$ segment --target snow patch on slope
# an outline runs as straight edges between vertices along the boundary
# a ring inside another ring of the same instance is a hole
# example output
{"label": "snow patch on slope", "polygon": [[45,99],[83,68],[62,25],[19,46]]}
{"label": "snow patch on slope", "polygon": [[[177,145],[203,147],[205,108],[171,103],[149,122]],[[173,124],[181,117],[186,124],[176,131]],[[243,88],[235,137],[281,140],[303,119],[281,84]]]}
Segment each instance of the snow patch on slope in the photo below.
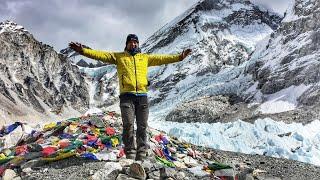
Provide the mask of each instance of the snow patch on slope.
{"label": "snow patch on slope", "polygon": [[266,101],[260,105],[259,110],[262,114],[270,114],[283,112],[292,110],[296,109],[296,108],[298,104],[297,99],[307,90],[312,86],[307,86],[303,84],[302,84],[298,86],[292,86],[275,93],[270,95],[265,95],[265,97]]}
{"label": "snow patch on slope", "polygon": [[227,40],[238,42],[243,44],[248,47],[253,51],[255,49],[255,45],[260,41],[273,32],[273,30],[265,24],[251,24],[244,27],[239,25],[232,25],[230,28],[231,35],[226,35],[225,39],[229,39]]}

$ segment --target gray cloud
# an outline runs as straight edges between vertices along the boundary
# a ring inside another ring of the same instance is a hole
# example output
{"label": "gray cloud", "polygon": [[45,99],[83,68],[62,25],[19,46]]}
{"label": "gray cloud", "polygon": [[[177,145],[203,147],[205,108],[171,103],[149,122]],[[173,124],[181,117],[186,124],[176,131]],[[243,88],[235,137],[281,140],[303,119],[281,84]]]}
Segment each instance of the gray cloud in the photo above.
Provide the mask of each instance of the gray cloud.
{"label": "gray cloud", "polygon": [[[139,36],[141,43],[158,29],[193,5],[198,0],[160,0],[162,1],[150,0],[94,0],[28,0],[0,0],[0,21],[4,21],[5,19],[9,19],[23,26],[27,29],[40,41],[53,46],[57,50],[65,48],[70,41],[78,41],[98,49],[105,49],[119,51],[123,50],[126,35],[130,33],[135,33]],[[277,8],[286,6],[287,0],[252,0],[267,7],[274,4]]]}
{"label": "gray cloud", "polygon": [[[125,42],[126,35],[130,33],[137,33],[142,42],[156,30],[194,4],[197,0],[180,0],[173,3],[169,0],[158,1],[140,0],[121,0],[123,1],[113,0],[106,1],[104,0],[70,0],[68,1],[62,0],[2,0],[0,5],[1,9],[0,17],[0,21],[7,19],[13,20],[17,23],[22,25],[32,33],[37,39],[55,47],[56,51],[67,46],[68,42],[73,41],[79,41],[95,48],[117,50],[122,50]],[[166,9],[173,9],[173,11],[169,11]]]}

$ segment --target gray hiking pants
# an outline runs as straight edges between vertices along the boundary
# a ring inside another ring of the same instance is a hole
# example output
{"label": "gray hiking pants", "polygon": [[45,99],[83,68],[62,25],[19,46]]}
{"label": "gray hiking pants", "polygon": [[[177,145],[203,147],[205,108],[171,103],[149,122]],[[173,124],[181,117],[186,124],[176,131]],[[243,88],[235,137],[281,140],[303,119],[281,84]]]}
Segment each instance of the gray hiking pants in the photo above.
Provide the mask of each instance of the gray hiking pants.
{"label": "gray hiking pants", "polygon": [[[146,131],[148,124],[147,125],[149,111],[148,104],[148,100],[147,96],[137,96],[130,94],[124,94],[120,96],[120,106],[123,125],[123,137],[122,137],[124,145],[125,145],[124,150],[126,154],[127,158],[133,159],[135,155],[137,160],[142,158],[146,156],[146,152],[148,148]],[[137,129],[136,134],[136,142],[137,148],[135,148],[134,133],[134,122],[136,118]]]}

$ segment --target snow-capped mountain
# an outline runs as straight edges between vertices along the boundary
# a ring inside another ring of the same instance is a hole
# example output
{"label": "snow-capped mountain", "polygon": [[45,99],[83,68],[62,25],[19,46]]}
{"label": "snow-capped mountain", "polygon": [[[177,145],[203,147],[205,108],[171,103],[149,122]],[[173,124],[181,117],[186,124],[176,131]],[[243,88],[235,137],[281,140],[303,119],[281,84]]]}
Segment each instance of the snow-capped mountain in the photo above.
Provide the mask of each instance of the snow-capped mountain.
{"label": "snow-capped mountain", "polygon": [[[73,65],[64,57],[55,52],[53,48],[38,41],[26,30],[21,26],[10,21],[0,22],[0,87],[1,91],[0,96],[0,117],[6,121],[26,119],[32,120],[45,119],[49,116],[56,117],[62,117],[76,114],[87,109],[89,104],[89,95],[87,85],[84,80],[77,67]],[[53,116],[58,113],[60,116]]]}
{"label": "snow-capped mountain", "polygon": [[211,0],[204,0],[197,3],[183,14],[162,28],[147,40],[147,41],[142,47],[143,50],[150,53],[176,53],[181,51],[186,48],[193,48],[192,56],[180,63],[150,69],[149,73],[152,84],[150,88],[151,102],[153,106],[151,109],[155,118],[177,121],[191,121],[214,122],[220,119],[227,119],[227,117],[222,117],[224,112],[232,110],[232,105],[243,101],[240,91],[248,87],[241,81],[247,81],[244,79],[237,81],[232,81],[242,75],[242,72],[246,62],[255,49],[256,44],[274,31],[280,25],[281,17],[274,13],[266,11],[248,1],[232,0],[223,1]]}

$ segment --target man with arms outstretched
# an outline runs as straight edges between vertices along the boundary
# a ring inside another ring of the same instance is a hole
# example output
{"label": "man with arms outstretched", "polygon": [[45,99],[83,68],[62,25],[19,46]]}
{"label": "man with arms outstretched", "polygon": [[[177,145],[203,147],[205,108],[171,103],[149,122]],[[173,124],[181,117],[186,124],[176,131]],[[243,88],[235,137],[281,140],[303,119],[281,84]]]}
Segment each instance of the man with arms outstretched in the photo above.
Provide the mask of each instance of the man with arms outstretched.
{"label": "man with arms outstretched", "polygon": [[[104,62],[116,65],[119,80],[120,92],[120,106],[123,125],[123,140],[126,157],[130,159],[144,160],[148,148],[146,131],[147,127],[148,116],[149,110],[148,106],[147,89],[148,84],[147,73],[149,66],[154,66],[182,61],[187,56],[191,53],[191,49],[187,49],[180,54],[172,55],[158,55],[141,53],[138,37],[134,34],[128,34],[126,41],[126,45],[123,52],[110,52],[94,50],[85,47],[81,44],[72,42],[68,45],[75,51],[84,56]],[[136,142],[137,148],[135,148],[134,137],[134,122],[136,118],[137,129],[136,134]]]}

